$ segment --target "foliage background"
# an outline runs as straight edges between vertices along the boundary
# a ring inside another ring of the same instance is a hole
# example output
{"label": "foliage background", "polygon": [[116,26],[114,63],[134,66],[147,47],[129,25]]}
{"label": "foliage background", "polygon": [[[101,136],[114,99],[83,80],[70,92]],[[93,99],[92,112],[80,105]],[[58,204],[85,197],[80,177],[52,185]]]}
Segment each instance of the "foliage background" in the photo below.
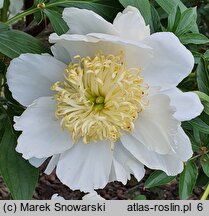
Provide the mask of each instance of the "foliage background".
{"label": "foliage background", "polygon": [[[170,31],[177,35],[181,41],[193,54],[195,58],[195,67],[191,73],[178,87],[183,91],[195,91],[199,96],[205,108],[203,113],[199,117],[187,122],[183,122],[183,127],[191,140],[194,152],[194,156],[185,165],[184,171],[178,176],[167,176],[164,172],[147,170],[147,174],[145,179],[142,184],[149,191],[159,194],[158,198],[161,199],[162,186],[171,186],[173,181],[178,182],[175,186],[174,190],[178,190],[178,196],[173,198],[188,199],[200,198],[204,190],[205,191],[203,199],[206,199],[209,192],[207,186],[209,182],[209,73],[209,53],[208,49],[209,43],[209,0],[105,0],[26,0],[23,12],[10,19],[8,17],[9,0],[5,0],[4,6],[0,11],[0,120],[0,173],[11,193],[11,199],[31,199],[35,188],[38,182],[39,170],[33,167],[26,161],[15,151],[16,141],[19,134],[13,130],[13,117],[22,113],[25,109],[13,99],[7,85],[5,74],[9,61],[23,53],[50,53],[49,46],[43,43],[36,36],[51,26],[53,30],[59,35],[64,33],[69,29],[62,19],[62,12],[64,7],[73,7],[85,8],[93,10],[101,15],[109,21],[113,20],[116,14],[129,4],[138,8],[142,14],[147,24],[149,24],[152,33],[162,31]],[[146,199],[146,195],[142,195],[138,187],[134,186],[128,194],[128,199]],[[194,196],[194,191],[200,189],[198,196]],[[134,179],[129,182],[127,187],[130,187]],[[15,25],[20,30],[15,30]]]}

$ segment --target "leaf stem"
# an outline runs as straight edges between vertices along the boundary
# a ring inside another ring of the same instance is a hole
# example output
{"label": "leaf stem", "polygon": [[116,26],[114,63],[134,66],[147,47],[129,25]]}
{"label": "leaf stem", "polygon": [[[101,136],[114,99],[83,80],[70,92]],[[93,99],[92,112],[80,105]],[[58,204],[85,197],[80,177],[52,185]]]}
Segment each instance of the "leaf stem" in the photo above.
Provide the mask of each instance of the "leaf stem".
{"label": "leaf stem", "polygon": [[206,200],[209,194],[209,183],[204,193],[201,198],[201,200]]}
{"label": "leaf stem", "polygon": [[1,10],[1,20],[2,22],[6,22],[8,18],[8,12],[10,3],[9,0],[4,0],[3,8]]}
{"label": "leaf stem", "polygon": [[[8,25],[10,25],[18,20],[23,18],[24,17],[32,14],[44,9],[45,8],[48,8],[58,6],[62,6],[66,4],[70,4],[74,3],[78,4],[80,3],[89,5],[89,1],[85,0],[60,0],[60,1],[49,3],[47,5],[46,3],[44,8],[37,8],[39,7],[34,6],[26,10],[21,13],[20,13],[6,21],[4,22]],[[10,0],[6,0],[8,1]]]}

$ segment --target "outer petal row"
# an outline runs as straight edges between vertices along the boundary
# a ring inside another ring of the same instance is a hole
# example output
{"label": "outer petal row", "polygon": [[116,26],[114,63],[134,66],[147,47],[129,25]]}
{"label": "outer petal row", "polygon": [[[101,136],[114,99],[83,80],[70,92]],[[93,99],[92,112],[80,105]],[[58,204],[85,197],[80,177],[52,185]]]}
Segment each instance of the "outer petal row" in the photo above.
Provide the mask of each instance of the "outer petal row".
{"label": "outer petal row", "polygon": [[53,94],[53,93],[50,89],[54,82],[61,80],[63,80],[63,71],[67,66],[63,63],[59,61],[51,56],[47,54],[42,55],[34,54],[21,54],[20,57],[13,59],[10,64],[7,71],[7,80],[9,87],[10,91],[11,91],[14,98],[23,105],[26,106],[30,105],[33,101],[39,97],[44,96],[49,96]]}
{"label": "outer petal row", "polygon": [[151,35],[148,39],[143,42],[153,48],[153,59],[151,59],[149,64],[142,72],[147,83],[152,86],[158,86],[164,89],[169,89],[175,87],[186,77],[190,74],[194,65],[194,60],[193,56],[189,50],[181,44],[178,38],[172,33],[164,32],[156,33]]}
{"label": "outer petal row", "polygon": [[164,94],[168,95],[171,101],[171,106],[175,107],[176,108],[176,112],[174,113],[174,117],[180,121],[185,121],[190,120],[200,115],[204,108],[200,101],[199,96],[198,98],[197,94],[190,92],[186,92],[184,93],[180,91],[180,90],[176,88],[173,88],[163,92]]}
{"label": "outer petal row", "polygon": [[149,168],[154,169],[162,170],[168,174],[166,175],[172,175],[174,176],[182,172],[183,168],[183,161],[187,161],[192,155],[193,154],[190,141],[189,139],[180,126],[176,137],[176,143],[177,147],[176,149],[176,153],[172,154],[160,154],[154,151],[150,150],[143,144],[137,140],[132,136],[124,136],[121,140],[126,149],[132,153],[136,159],[137,159],[142,163]]}
{"label": "outer petal row", "polygon": [[72,147],[73,143],[71,139],[70,140],[70,136],[69,131],[61,130],[59,121],[56,119],[55,115],[56,103],[52,98],[48,97],[41,97],[35,101],[32,105],[28,107],[24,113],[19,117],[15,117],[15,123],[14,128],[19,131],[23,131],[21,135],[19,136],[18,140],[18,144],[16,148],[16,151],[23,154],[24,159],[29,159],[34,157],[37,158],[46,158],[51,156],[55,154],[59,154]]}

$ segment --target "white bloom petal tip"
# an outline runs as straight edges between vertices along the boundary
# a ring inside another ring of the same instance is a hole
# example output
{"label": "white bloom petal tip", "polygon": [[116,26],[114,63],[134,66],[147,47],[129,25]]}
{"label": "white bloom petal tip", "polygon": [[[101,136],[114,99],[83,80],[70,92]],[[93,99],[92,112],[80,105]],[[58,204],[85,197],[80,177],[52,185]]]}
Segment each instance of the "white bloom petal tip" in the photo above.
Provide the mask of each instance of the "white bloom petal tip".
{"label": "white bloom petal tip", "polygon": [[98,195],[96,191],[92,191],[90,192],[84,196],[83,195],[82,200],[89,201],[96,201],[99,200],[97,201],[106,200],[103,198],[99,195]]}
{"label": "white bloom petal tip", "polygon": [[192,92],[183,92],[176,88],[172,88],[163,92],[164,94],[168,95],[171,101],[171,106],[175,107],[176,108],[176,112],[174,113],[174,117],[180,121],[187,121],[192,119],[200,115],[202,112],[204,108],[197,94],[196,94]]}
{"label": "white bloom petal tip", "polygon": [[60,196],[57,194],[53,194],[51,198],[51,200],[61,201],[66,200],[61,196]]}
{"label": "white bloom petal tip", "polygon": [[145,81],[152,86],[158,86],[165,90],[170,89],[175,87],[185,78],[190,74],[194,66],[194,58],[192,54],[179,40],[173,33],[167,32],[161,32],[157,33],[154,33],[143,42],[153,48],[153,58],[148,66],[144,69],[143,73]]}
{"label": "white bloom petal tip", "polygon": [[70,29],[69,33],[74,34],[82,34],[84,35],[90,33],[96,32],[100,33],[113,34],[117,34],[117,32],[113,25],[94,12],[90,10],[82,9],[71,7],[69,8],[65,8],[63,12],[63,18],[68,25]]}
{"label": "white bloom petal tip", "polygon": [[[123,12],[118,14],[114,20],[113,25],[117,30],[119,33],[120,37],[125,38],[130,40],[141,41],[145,39],[150,36],[150,29],[148,25],[146,26],[144,19],[138,9],[134,7],[130,6],[126,7]],[[127,31],[127,27],[128,25],[128,29]]]}

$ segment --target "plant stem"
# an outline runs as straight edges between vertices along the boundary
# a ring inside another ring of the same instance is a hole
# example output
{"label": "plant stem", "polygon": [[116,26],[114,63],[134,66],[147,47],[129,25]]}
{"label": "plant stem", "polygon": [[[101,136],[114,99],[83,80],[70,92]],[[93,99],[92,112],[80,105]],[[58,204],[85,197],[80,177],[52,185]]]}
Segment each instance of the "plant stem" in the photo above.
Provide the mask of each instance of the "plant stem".
{"label": "plant stem", "polygon": [[2,22],[6,22],[8,18],[8,11],[10,3],[9,0],[4,0],[3,8],[1,10],[1,20]]}
{"label": "plant stem", "polygon": [[[41,10],[44,10],[34,6],[32,7],[27,10],[26,10],[23,12],[13,17],[5,22],[8,25],[10,25],[20,19],[24,17],[32,14]],[[83,4],[87,4],[88,6],[89,2],[90,1],[84,0],[60,0],[60,1],[49,3],[45,5],[45,8],[49,8],[52,7],[65,5],[69,4],[71,5],[73,3],[80,4],[78,3]],[[10,0],[6,0],[8,1]]]}
{"label": "plant stem", "polygon": [[201,200],[206,200],[209,194],[209,183],[204,193],[201,198]]}

